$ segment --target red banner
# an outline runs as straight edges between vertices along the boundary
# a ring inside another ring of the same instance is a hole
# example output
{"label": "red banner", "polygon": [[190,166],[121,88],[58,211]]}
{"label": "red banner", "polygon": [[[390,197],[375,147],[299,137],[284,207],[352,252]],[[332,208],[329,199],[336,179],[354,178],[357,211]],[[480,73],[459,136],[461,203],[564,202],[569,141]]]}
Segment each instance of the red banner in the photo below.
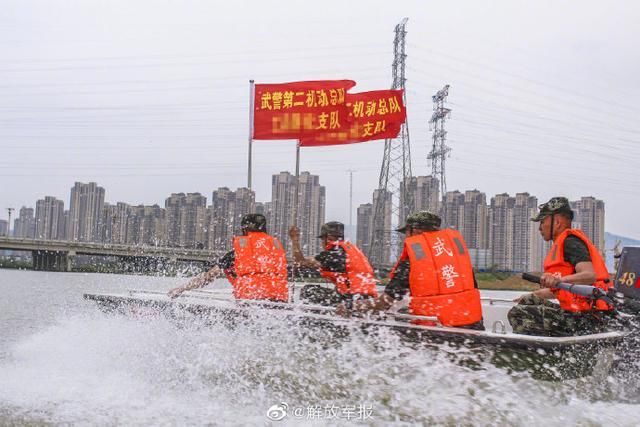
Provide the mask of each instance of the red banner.
{"label": "red banner", "polygon": [[300,146],[315,146],[349,144],[353,143],[397,137],[401,129],[401,125],[406,121],[406,109],[403,102],[403,90],[380,90],[346,95],[346,105],[349,109],[348,118],[348,127],[338,130],[330,130],[304,138],[300,142]]}
{"label": "red banner", "polygon": [[339,132],[350,127],[348,115],[350,111],[346,104],[347,91],[357,84],[351,80],[331,80],[327,81],[308,81],[279,84],[255,84],[254,113],[254,124],[253,139],[260,140],[285,139],[296,139],[300,140],[325,132]]}

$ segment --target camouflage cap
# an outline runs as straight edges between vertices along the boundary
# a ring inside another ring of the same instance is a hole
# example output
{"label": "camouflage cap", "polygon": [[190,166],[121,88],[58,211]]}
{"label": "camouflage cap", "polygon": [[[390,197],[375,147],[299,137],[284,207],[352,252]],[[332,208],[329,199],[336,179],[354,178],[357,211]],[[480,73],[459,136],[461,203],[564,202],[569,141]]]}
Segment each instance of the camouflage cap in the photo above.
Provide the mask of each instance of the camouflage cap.
{"label": "camouflage cap", "polygon": [[530,220],[536,222],[542,221],[546,217],[550,215],[557,214],[565,214],[571,219],[573,220],[574,214],[570,206],[569,200],[565,197],[553,197],[547,202],[539,205],[539,211],[537,215]]}
{"label": "camouflage cap", "polygon": [[321,238],[325,237],[329,235],[344,238],[344,224],[340,222],[335,221],[331,221],[326,223],[322,225],[320,235],[316,237]]}
{"label": "camouflage cap", "polygon": [[252,214],[247,214],[242,217],[241,222],[241,228],[249,230],[266,232],[266,219],[264,215],[255,213],[250,213]]}
{"label": "camouflage cap", "polygon": [[434,230],[439,228],[441,224],[441,218],[437,215],[431,212],[427,211],[420,211],[411,214],[407,216],[405,225],[402,227],[395,230],[398,232],[405,233],[408,227],[426,230]]}

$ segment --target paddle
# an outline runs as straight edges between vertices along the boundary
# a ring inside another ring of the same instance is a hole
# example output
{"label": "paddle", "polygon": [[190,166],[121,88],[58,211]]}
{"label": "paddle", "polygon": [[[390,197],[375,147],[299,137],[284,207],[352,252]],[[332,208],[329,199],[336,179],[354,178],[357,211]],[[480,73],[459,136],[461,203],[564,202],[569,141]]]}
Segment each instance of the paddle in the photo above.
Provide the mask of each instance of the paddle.
{"label": "paddle", "polygon": [[[603,290],[594,286],[565,283],[561,282],[556,285],[555,288],[564,290],[577,295],[591,299],[597,300],[600,299],[604,301],[608,304],[613,307],[614,305],[613,301],[608,297],[606,292]],[[540,284],[540,277],[529,273],[522,273],[522,279],[535,283]]]}

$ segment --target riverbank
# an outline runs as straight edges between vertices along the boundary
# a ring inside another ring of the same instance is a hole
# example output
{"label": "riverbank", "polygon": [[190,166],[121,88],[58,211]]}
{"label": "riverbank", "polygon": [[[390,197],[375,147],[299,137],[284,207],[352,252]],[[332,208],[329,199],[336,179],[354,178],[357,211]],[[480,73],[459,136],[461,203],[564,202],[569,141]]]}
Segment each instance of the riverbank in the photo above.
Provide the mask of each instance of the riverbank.
{"label": "riverbank", "polygon": [[491,278],[477,277],[478,285],[480,289],[489,290],[531,291],[539,289],[539,285],[524,280],[518,275],[511,275],[504,278]]}
{"label": "riverbank", "polygon": [[0,269],[32,269],[32,261],[27,261],[9,258],[0,258]]}

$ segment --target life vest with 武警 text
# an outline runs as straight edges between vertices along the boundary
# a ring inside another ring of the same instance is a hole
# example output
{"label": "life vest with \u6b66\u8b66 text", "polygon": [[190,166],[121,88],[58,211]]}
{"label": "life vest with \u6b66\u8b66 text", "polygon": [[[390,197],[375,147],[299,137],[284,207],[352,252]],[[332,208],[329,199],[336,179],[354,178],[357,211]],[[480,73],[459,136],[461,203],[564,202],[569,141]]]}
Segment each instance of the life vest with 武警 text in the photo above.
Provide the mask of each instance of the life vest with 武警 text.
{"label": "life vest with \u6b66\u8b66 text", "polygon": [[[411,300],[408,306],[412,315],[436,317],[443,326],[464,326],[473,324],[482,320],[482,311],[480,294],[475,285],[471,261],[464,240],[458,231],[449,229],[425,232],[405,239],[403,253],[399,260],[409,259],[410,266],[409,283]],[[428,324],[430,323],[419,321],[415,323]]]}

